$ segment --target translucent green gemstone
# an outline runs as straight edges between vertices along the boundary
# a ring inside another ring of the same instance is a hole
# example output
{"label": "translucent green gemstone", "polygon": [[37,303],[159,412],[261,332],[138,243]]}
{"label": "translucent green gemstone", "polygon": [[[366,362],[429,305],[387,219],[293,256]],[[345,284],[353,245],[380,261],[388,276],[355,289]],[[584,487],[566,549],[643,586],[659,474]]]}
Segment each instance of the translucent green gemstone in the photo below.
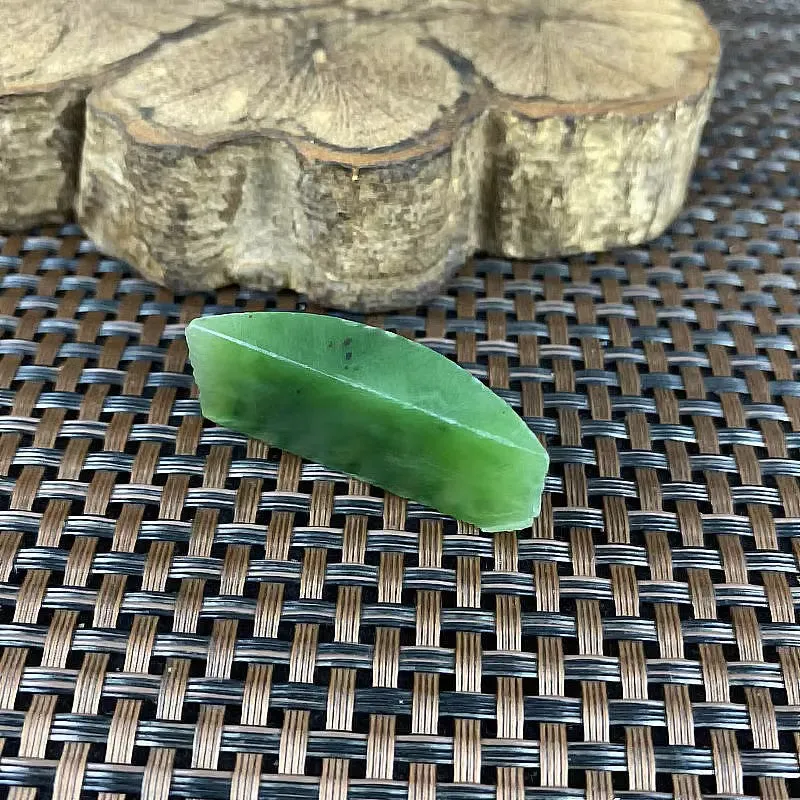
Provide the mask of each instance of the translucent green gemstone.
{"label": "translucent green gemstone", "polygon": [[433,350],[391,333],[334,317],[276,312],[223,315],[195,320],[185,330],[204,416],[217,423],[424,504],[489,532],[524,528],[538,515],[548,462],[546,451],[517,414],[500,398],[465,371]]}

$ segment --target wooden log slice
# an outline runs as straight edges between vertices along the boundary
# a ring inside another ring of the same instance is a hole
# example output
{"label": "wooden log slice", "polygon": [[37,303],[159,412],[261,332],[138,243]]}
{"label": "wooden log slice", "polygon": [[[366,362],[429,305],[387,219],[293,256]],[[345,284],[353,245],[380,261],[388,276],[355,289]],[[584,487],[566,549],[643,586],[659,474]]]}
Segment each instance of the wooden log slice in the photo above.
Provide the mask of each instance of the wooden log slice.
{"label": "wooden log slice", "polygon": [[[699,7],[688,0],[382,0],[309,1],[287,9],[285,0],[230,0],[221,11],[210,3],[197,20],[150,22],[148,44],[132,46],[126,59],[105,55],[100,65],[54,83],[63,92],[70,86],[89,87],[77,209],[79,220],[104,249],[131,262],[150,278],[176,287],[211,288],[233,282],[262,288],[292,287],[320,303],[369,310],[409,305],[428,298],[474,250],[515,257],[537,258],[639,243],[662,232],[680,208],[712,96],[719,54],[719,40]],[[67,58],[54,38],[33,60],[35,67]],[[8,86],[9,61],[0,61],[0,86]],[[67,6],[62,0],[29,0],[28,5]],[[26,195],[29,216],[43,196]],[[59,208],[64,206],[71,182],[63,180]]]}
{"label": "wooden log slice", "polygon": [[220,0],[136,0],[79,0],[2,0],[0,32],[0,228],[22,228],[37,224],[63,221],[73,209],[84,125],[85,99],[91,88],[124,72],[159,45],[164,38],[190,34],[225,9]]}

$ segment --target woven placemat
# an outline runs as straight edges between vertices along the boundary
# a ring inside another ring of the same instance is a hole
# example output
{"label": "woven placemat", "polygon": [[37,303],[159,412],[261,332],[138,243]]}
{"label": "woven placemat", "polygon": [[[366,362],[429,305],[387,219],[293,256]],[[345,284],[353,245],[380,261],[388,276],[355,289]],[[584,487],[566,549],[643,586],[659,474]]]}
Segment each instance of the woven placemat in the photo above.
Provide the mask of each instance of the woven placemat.
{"label": "woven placemat", "polygon": [[462,364],[508,400],[546,441],[553,461],[542,517],[531,530],[489,535],[202,421],[189,370],[182,326],[200,314],[302,307],[302,298],[241,292],[177,296],[134,277],[123,264],[102,257],[74,226],[0,238],[0,791],[5,798],[272,800],[485,800],[800,796],[800,564],[800,361],[800,149],[800,8],[797,1],[709,3],[727,43],[725,69],[686,212],[667,235],[643,249],[536,264],[477,259],[429,307],[366,320],[419,339]]}

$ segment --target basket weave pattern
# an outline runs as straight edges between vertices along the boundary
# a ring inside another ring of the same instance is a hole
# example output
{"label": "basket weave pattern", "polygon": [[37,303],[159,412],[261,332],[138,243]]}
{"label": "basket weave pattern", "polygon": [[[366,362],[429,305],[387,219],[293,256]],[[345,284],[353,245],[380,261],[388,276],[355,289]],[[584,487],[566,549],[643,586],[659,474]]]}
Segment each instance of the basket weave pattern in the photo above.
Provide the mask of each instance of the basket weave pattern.
{"label": "basket weave pattern", "polygon": [[418,339],[461,363],[508,400],[546,441],[553,461],[542,516],[530,530],[490,535],[203,421],[189,371],[182,327],[200,314],[299,307],[296,296],[236,292],[178,296],[148,284],[94,250],[75,227],[0,237],[0,791],[12,800],[102,798],[277,800],[542,800],[568,797],[685,798],[747,796],[779,800],[800,794],[800,486],[800,252],[800,9],[790,2],[710,4],[727,42],[726,64],[686,212],[667,235],[646,248],[534,265],[482,259],[466,266],[447,293],[426,307],[365,320]]}

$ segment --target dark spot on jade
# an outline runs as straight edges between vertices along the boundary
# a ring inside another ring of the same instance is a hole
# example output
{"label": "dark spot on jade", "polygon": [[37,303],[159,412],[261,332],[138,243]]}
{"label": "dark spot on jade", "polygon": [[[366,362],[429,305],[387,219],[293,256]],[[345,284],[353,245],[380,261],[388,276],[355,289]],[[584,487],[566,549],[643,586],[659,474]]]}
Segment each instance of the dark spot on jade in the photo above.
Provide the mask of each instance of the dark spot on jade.
{"label": "dark spot on jade", "polygon": [[349,347],[352,343],[352,337],[348,337],[343,340],[343,343],[344,347]]}
{"label": "dark spot on jade", "polygon": [[352,358],[352,351],[347,351],[345,354],[345,360],[350,361]]}

